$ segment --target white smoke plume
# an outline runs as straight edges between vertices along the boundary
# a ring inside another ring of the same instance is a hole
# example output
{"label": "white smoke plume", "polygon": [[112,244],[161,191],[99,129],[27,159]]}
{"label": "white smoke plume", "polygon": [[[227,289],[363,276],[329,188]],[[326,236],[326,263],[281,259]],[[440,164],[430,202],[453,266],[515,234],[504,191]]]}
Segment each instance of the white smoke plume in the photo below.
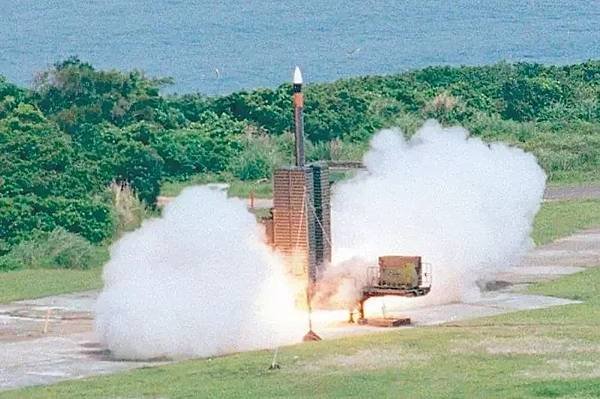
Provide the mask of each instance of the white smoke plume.
{"label": "white smoke plume", "polygon": [[[539,208],[545,184],[545,175],[532,155],[503,144],[487,145],[461,128],[444,128],[431,120],[407,141],[399,130],[385,130],[376,134],[364,159],[366,171],[334,187],[332,202],[332,233],[334,257],[316,299],[345,309],[356,303],[369,266],[377,266],[377,257],[384,255],[419,255],[432,266],[433,282],[431,294],[417,299],[386,300],[386,305],[409,307],[471,299],[477,296],[476,281],[490,276],[514,263],[532,244],[530,237],[533,219]],[[96,312],[96,330],[101,341],[117,358],[142,359],[161,357],[175,358],[216,355],[298,342],[306,329],[306,314],[295,308],[296,286],[285,277],[283,260],[263,243],[263,231],[241,200],[226,198],[226,193],[205,187],[187,189],[165,208],[162,217],[144,222],[141,228],[126,235],[111,248],[111,258],[104,271],[105,287],[98,300]]]}
{"label": "white smoke plume", "polygon": [[263,232],[242,200],[227,198],[225,192],[203,187],[195,187],[186,190],[165,208],[161,218],[146,221],[140,229],[126,235],[111,248],[111,261],[105,266],[104,275],[105,287],[98,300],[96,308],[96,330],[101,341],[117,358],[144,359],[160,357],[177,358],[193,356],[209,356],[254,349],[265,348],[299,341],[304,331],[304,317],[295,310],[293,293],[283,275],[282,260],[263,243]]}
{"label": "white smoke plume", "polygon": [[476,138],[471,138],[464,128],[444,128],[434,121],[429,121],[411,138],[406,140],[399,130],[383,130],[375,135],[363,160],[366,170],[334,187],[332,203],[332,231],[334,250],[334,261],[325,275],[329,291],[340,285],[343,289],[333,293],[334,302],[351,304],[360,293],[351,286],[354,279],[360,287],[369,266],[377,266],[378,257],[384,255],[421,255],[432,267],[433,283],[431,293],[419,299],[401,299],[399,305],[409,307],[473,299],[479,293],[474,282],[488,277],[514,263],[532,244],[530,236],[534,216],[540,208],[546,177],[533,155],[503,144],[487,144]]}

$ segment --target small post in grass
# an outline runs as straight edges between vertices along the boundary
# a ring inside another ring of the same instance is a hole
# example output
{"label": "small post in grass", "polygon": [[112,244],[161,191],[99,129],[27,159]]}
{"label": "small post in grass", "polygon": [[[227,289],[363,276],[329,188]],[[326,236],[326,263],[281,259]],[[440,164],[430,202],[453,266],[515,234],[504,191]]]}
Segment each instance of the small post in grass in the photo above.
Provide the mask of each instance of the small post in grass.
{"label": "small post in grass", "polygon": [[46,314],[45,322],[44,324],[43,333],[44,335],[47,334],[49,325],[50,318],[51,312],[51,308],[48,308]]}

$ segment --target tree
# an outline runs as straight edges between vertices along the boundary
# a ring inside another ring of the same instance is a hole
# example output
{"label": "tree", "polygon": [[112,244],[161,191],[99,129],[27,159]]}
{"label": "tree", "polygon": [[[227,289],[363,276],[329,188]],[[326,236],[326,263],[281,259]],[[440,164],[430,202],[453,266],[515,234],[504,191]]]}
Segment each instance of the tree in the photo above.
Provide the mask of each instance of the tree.
{"label": "tree", "polygon": [[[110,198],[102,194],[103,187],[98,185],[92,174],[83,177],[77,169],[80,164],[72,145],[71,138],[49,121],[31,104],[21,103],[0,122],[0,175],[4,178],[0,187],[0,240],[10,246],[28,238],[35,231],[50,231],[60,226],[93,242],[99,242],[111,236],[114,232],[114,219],[110,204]],[[3,250],[9,249],[5,244]]]}
{"label": "tree", "polygon": [[175,110],[171,111],[163,97],[159,95],[160,88],[170,83],[171,79],[149,79],[140,71],[125,73],[113,70],[105,71],[97,71],[89,64],[73,57],[55,64],[53,68],[40,74],[36,79],[34,87],[36,103],[43,112],[54,120],[64,129],[71,131],[79,125],[86,123],[98,124],[107,121],[118,126],[122,126],[143,120],[157,122],[172,127],[184,122],[183,116]]}
{"label": "tree", "polygon": [[505,106],[504,110],[501,114],[506,118],[513,119],[519,121],[535,120],[543,113],[544,109],[552,105],[561,104],[565,104],[567,98],[570,94],[568,87],[553,79],[546,77],[523,78],[519,78],[507,81],[502,88],[502,96]]}

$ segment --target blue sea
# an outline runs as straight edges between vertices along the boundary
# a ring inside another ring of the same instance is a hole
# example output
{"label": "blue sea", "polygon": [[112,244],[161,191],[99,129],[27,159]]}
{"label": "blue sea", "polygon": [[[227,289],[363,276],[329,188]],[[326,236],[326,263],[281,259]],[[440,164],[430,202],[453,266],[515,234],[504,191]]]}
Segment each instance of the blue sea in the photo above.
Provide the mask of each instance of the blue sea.
{"label": "blue sea", "polygon": [[276,1],[91,0],[0,0],[0,74],[19,84],[30,85],[35,75],[57,61],[74,54],[100,68],[141,69],[151,76],[175,78],[169,92],[200,92],[208,94],[220,94],[259,87],[273,87],[290,80],[294,65],[301,65],[307,82],[331,81],[344,77],[374,74],[389,74],[430,65],[451,64],[481,65],[504,60],[564,64],[600,57],[600,1],[472,0],[342,1],[338,0]]}

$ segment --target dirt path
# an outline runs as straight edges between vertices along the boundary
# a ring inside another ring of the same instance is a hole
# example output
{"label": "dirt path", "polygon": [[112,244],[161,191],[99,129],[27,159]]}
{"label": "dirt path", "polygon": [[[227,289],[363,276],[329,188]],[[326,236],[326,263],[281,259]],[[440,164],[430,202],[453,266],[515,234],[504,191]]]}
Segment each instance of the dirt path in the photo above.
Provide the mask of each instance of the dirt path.
{"label": "dirt path", "polygon": [[548,201],[566,200],[573,199],[600,199],[600,184],[588,184],[590,185],[555,187],[547,187],[544,194],[544,199]]}
{"label": "dirt path", "polygon": [[93,332],[93,307],[97,292],[85,292],[17,302],[6,305],[0,305],[0,390],[52,383],[62,380],[115,372],[148,365],[143,362],[132,362],[116,361],[109,358],[107,352],[100,347]]}
{"label": "dirt path", "polygon": [[[0,391],[35,385],[54,383],[63,380],[110,373],[162,363],[115,361],[98,344],[93,332],[92,311],[97,292],[87,292],[16,302],[6,305],[0,305]],[[587,230],[534,249],[519,263],[496,278],[516,285],[555,278],[582,270],[586,267],[600,265],[600,228]],[[415,325],[431,325],[504,313],[574,303],[568,300],[534,295],[526,295],[506,289],[487,292],[477,301],[434,306],[402,312],[403,315],[409,315]],[[340,324],[334,325],[316,322],[315,329],[326,339],[346,335],[361,334],[385,330],[379,328]]]}

